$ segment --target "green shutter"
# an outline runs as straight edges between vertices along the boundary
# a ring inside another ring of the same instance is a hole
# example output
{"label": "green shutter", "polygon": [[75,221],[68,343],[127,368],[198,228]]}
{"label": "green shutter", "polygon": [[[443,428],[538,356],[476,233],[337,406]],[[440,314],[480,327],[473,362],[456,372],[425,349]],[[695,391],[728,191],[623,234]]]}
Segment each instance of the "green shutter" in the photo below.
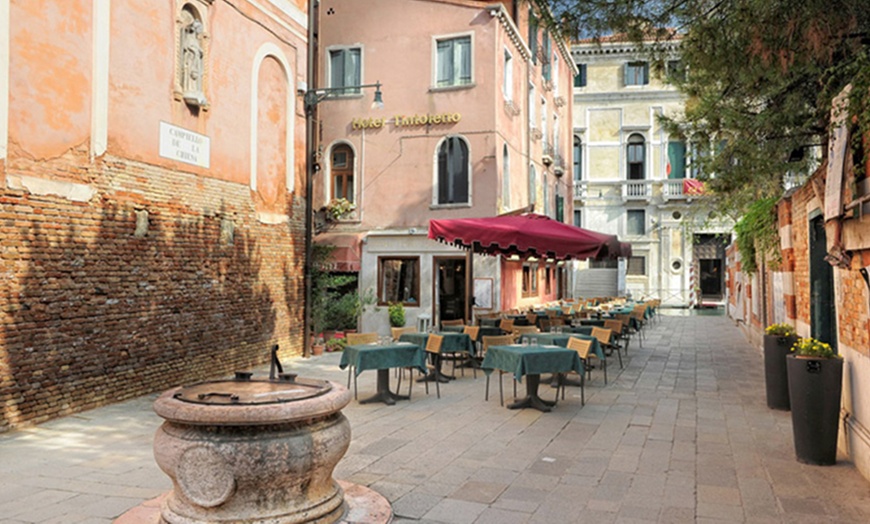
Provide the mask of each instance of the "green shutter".
{"label": "green shutter", "polygon": [[674,179],[681,179],[685,178],[686,158],[685,154],[686,150],[685,143],[681,142],[668,142],[668,159],[670,170],[667,178]]}

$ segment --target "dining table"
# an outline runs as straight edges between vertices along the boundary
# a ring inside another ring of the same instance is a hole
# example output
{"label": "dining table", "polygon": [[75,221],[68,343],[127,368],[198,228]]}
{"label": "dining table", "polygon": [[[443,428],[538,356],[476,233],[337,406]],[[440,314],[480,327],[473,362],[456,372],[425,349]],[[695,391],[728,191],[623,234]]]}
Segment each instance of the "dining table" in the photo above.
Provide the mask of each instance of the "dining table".
{"label": "dining table", "polygon": [[365,370],[377,370],[377,392],[372,397],[360,400],[360,404],[375,402],[382,402],[391,406],[398,400],[407,400],[411,397],[392,392],[389,385],[389,370],[393,368],[415,368],[426,373],[426,358],[423,346],[409,342],[399,341],[397,342],[350,345],[345,348],[342,354],[339,366],[344,370],[348,365],[353,366],[354,372],[357,376]]}
{"label": "dining table", "polygon": [[[442,331],[436,334],[443,337],[441,349],[441,353],[433,356],[433,363],[434,370],[430,371],[427,375],[418,379],[418,382],[439,380],[439,382],[444,383],[454,379],[455,377],[444,375],[441,371],[442,354],[447,353],[455,353],[459,352],[466,353],[473,357],[476,353],[476,344],[468,334],[448,331]],[[400,336],[399,341],[415,344],[425,349],[429,337],[429,333],[405,333]]]}
{"label": "dining table", "polygon": [[[595,354],[599,358],[601,362],[604,362],[605,355],[599,340],[589,334],[577,333],[539,333],[535,334],[524,335],[523,338],[527,338],[531,341],[530,345],[536,344],[543,345],[554,345],[562,347],[567,347],[569,338],[573,337],[591,341],[590,352]],[[578,379],[569,378],[561,374],[554,374],[550,384],[554,387],[558,387],[559,385],[581,387],[583,383],[582,376]]]}
{"label": "dining table", "polygon": [[489,347],[481,365],[485,373],[490,374],[495,370],[499,370],[513,374],[515,379],[520,383],[525,376],[526,396],[506,406],[510,409],[530,408],[537,409],[543,412],[549,412],[556,402],[542,399],[538,393],[541,373],[550,373],[559,374],[573,371],[579,374],[584,372],[582,363],[576,351],[553,345],[497,345]]}

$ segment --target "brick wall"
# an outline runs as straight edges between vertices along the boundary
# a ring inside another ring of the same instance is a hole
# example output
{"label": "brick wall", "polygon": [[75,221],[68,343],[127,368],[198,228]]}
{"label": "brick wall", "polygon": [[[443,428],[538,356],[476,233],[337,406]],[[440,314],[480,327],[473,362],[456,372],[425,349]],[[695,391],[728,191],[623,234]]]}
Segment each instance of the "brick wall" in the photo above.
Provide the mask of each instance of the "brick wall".
{"label": "brick wall", "polygon": [[[0,189],[0,431],[196,381],[218,377],[268,361],[271,344],[280,344],[282,358],[302,353],[304,187],[286,198],[287,224],[267,225],[257,221],[249,187],[108,157],[93,164],[22,162],[14,170],[39,177],[85,181],[98,192],[87,203],[51,195],[39,195],[23,190]],[[147,234],[136,236],[137,214],[141,225],[147,213]]]}

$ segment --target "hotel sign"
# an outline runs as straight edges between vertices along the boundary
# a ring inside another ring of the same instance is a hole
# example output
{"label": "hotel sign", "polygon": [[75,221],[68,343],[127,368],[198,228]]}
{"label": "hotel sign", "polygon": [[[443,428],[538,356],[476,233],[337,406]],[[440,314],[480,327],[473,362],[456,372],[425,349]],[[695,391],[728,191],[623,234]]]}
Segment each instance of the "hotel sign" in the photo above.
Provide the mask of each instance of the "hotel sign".
{"label": "hotel sign", "polygon": [[353,130],[372,129],[378,129],[383,127],[390,123],[395,127],[408,127],[430,125],[441,125],[458,123],[461,119],[461,113],[448,113],[430,114],[401,115],[395,115],[391,121],[386,118],[354,118],[351,123]]}
{"label": "hotel sign", "polygon": [[159,134],[159,155],[162,157],[206,168],[210,168],[210,138],[206,136],[160,121]]}

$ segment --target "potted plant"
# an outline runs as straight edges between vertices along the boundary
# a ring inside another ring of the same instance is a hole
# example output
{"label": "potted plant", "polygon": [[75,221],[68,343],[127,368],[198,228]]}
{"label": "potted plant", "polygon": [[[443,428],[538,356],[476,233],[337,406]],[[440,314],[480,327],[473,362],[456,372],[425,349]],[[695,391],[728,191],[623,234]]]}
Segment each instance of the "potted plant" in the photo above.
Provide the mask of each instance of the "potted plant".
{"label": "potted plant", "polygon": [[323,354],[325,347],[324,341],[322,337],[319,336],[315,338],[314,342],[311,347],[312,356],[318,356]]}
{"label": "potted plant", "polygon": [[790,324],[780,323],[771,325],[766,328],[763,342],[764,354],[764,366],[767,406],[772,409],[786,410],[790,408],[787,373],[786,368],[786,357],[798,339],[794,329]]}
{"label": "potted plant", "polygon": [[343,351],[347,344],[346,338],[334,338],[327,341],[325,345],[325,352],[332,352]]}
{"label": "potted plant", "polygon": [[403,304],[400,302],[389,303],[388,310],[389,322],[391,327],[405,327],[405,310]]}
{"label": "potted plant", "polygon": [[830,345],[813,338],[801,338],[793,347],[792,353],[786,357],[787,365],[789,396],[792,415],[794,441],[797,460],[803,463],[819,465],[833,465],[836,461],[836,456],[842,383],[843,360]]}

